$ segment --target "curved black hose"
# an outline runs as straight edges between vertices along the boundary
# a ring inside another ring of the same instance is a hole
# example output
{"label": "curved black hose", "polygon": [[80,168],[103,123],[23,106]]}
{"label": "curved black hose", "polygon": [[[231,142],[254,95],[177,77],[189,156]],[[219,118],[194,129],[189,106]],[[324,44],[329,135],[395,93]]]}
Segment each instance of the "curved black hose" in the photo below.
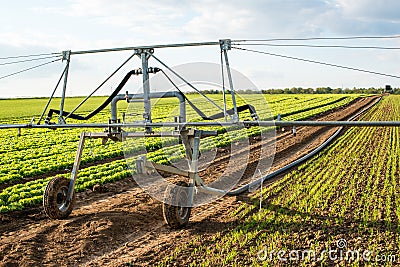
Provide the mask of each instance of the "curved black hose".
{"label": "curved black hose", "polygon": [[[311,158],[322,150],[334,140],[340,133],[343,130],[344,126],[342,126],[329,138],[325,142],[308,154],[285,166],[269,174],[243,186],[237,189],[228,192],[227,195],[230,196],[234,196],[239,195],[246,192],[251,188],[256,188],[260,186],[264,182],[271,179],[300,164]],[[379,99],[372,104],[362,110],[348,119],[347,121],[353,120],[377,104],[382,98],[381,96]]]}
{"label": "curved black hose", "polygon": [[[99,107],[87,115],[86,116],[82,116],[70,113],[70,112],[63,111],[62,117],[63,116],[67,116],[70,118],[80,120],[87,120],[91,118],[97,114],[105,108],[122,89],[128,81],[131,76],[135,74],[135,70],[131,70],[133,71],[128,72],[120,83],[110,96],[106,99],[106,101],[102,103]],[[60,115],[60,110],[50,109],[48,114],[48,118],[52,117],[53,113]]]}

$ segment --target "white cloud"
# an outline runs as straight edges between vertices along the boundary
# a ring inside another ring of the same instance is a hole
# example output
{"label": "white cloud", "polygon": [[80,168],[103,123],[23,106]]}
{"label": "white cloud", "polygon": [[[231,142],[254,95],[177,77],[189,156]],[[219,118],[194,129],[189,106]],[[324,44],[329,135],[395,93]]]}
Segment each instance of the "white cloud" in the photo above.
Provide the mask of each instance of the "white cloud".
{"label": "white cloud", "polygon": [[[6,9],[1,9],[0,24],[0,56],[59,51],[67,49],[77,50],[165,43],[173,43],[218,40],[220,38],[245,39],[326,36],[395,34],[400,32],[399,1],[345,0],[241,0],[221,1],[217,0],[189,1],[168,0],[164,1],[138,1],[124,0],[111,2],[107,0],[71,0],[69,1],[24,1],[24,4],[9,4]],[[312,67],[306,64],[301,67],[286,67],[291,61],[261,57],[251,57],[242,55],[234,58],[233,63],[248,71],[248,75],[260,80],[255,83],[263,87],[271,81],[284,87],[289,86],[301,86],[305,80],[308,86],[314,84],[323,85],[327,76],[316,74],[324,71],[330,75],[336,73],[341,78],[342,72],[331,69]],[[375,54],[367,51],[347,54],[337,50],[313,50],[276,48],[273,52],[308,58],[354,66],[362,66],[373,69],[381,69],[395,74],[398,60],[397,52]],[[99,73],[106,75],[112,67],[123,59],[105,59],[98,57],[83,56],[73,61],[73,66],[77,77],[82,69],[88,77],[95,77],[91,84],[98,84]],[[156,52],[164,59],[175,64],[197,61],[217,61],[219,56],[217,52],[211,55],[203,52],[171,49]],[[342,79],[350,81],[357,76],[349,75]],[[368,82],[364,75],[361,82]],[[390,46],[400,45],[393,41]],[[328,81],[334,82],[335,77]],[[373,62],[379,62],[374,67]]]}
{"label": "white cloud", "polygon": [[383,0],[379,1],[369,0],[354,0],[350,1],[342,0],[337,0],[338,4],[342,10],[344,15],[351,17],[368,21],[375,20],[390,21],[394,21],[398,22],[400,19],[400,15],[398,11],[400,10],[400,2],[396,0]]}

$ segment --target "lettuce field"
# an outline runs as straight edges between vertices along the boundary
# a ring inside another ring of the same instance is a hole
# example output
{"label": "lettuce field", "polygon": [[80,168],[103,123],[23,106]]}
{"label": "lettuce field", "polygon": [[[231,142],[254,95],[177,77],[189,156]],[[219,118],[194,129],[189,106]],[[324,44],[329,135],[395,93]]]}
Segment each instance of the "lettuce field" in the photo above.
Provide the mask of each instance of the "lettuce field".
{"label": "lettuce field", "polygon": [[[75,190],[81,192],[77,208],[67,220],[49,220],[44,216],[40,206],[45,186],[55,176],[69,177],[82,129],[48,130],[23,129],[20,136],[16,130],[2,130],[0,137],[0,213],[1,221],[0,265],[49,266],[266,266],[398,266],[400,243],[398,222],[400,218],[400,148],[398,127],[348,128],[324,150],[305,163],[287,172],[253,192],[240,197],[226,197],[203,207],[195,207],[190,223],[183,229],[170,229],[162,223],[160,204],[132,183],[133,170],[128,169],[123,150],[125,144],[109,141],[103,145],[100,140],[87,141],[84,151]],[[261,120],[275,119],[280,113],[282,120],[342,119],[360,110],[375,96],[359,95],[262,95],[244,95],[239,100],[239,105],[246,102],[254,105]],[[184,147],[172,138],[133,139],[132,153],[140,157],[145,150],[148,160],[167,165],[182,159]],[[314,142],[313,135],[321,134],[321,141],[329,135],[328,131],[312,131],[307,127],[299,127],[297,136],[292,136],[290,131],[277,131],[276,167],[285,164],[284,158],[297,159]],[[16,99],[12,100],[0,100],[0,123],[26,123],[39,117],[46,99]],[[376,121],[400,121],[400,95],[384,95],[381,100],[357,119]],[[232,142],[245,136],[257,137],[261,131],[276,131],[272,128],[262,129],[255,127],[248,129],[239,129],[229,136],[222,130],[219,135],[202,139],[201,152],[215,149],[221,151],[223,157],[216,164],[223,164],[224,151]],[[176,100],[164,99],[154,103],[153,116],[154,121],[170,120],[178,113]],[[118,112],[125,112],[129,122],[140,118],[141,103],[121,104]],[[215,113],[216,109],[207,102],[195,99],[193,95],[187,96],[207,114]],[[96,97],[78,112],[85,115],[100,104],[105,98]],[[89,122],[108,122],[109,113],[106,109]],[[67,102],[67,111],[80,102],[81,98],[70,98]],[[190,121],[199,121],[198,115],[188,107],[187,112]],[[213,166],[204,171],[207,176],[221,171],[218,166]],[[94,185],[105,186],[110,192],[93,192]],[[221,95],[207,95],[219,102]],[[250,119],[250,114],[243,113],[241,119]]]}
{"label": "lettuce field", "polygon": [[[72,168],[81,129],[67,130],[22,130],[22,135],[18,136],[16,130],[3,130],[0,139],[0,188],[0,212],[19,210],[40,203],[44,187],[53,176],[54,172],[64,173]],[[269,95],[262,98],[244,94],[242,100],[253,104],[256,108],[261,119],[267,119],[280,113],[284,120],[302,120],[350,103],[360,96],[356,95],[287,95],[281,96]],[[123,155],[121,144],[109,141],[104,146],[99,139],[88,144],[83,152],[82,164],[94,163],[109,159],[118,159],[102,164],[98,164],[80,170],[76,188],[78,192],[90,188],[94,185],[108,183],[128,177],[132,175],[132,171],[127,169],[124,159],[120,159]],[[28,123],[32,117],[39,117],[46,100],[42,99],[21,99],[17,100],[0,100],[0,123]],[[149,152],[147,156],[150,160],[160,163],[167,164],[167,160],[179,160],[168,157],[169,152],[176,150],[177,145],[168,147],[160,150],[162,146],[161,140],[156,138],[150,138],[145,141],[137,139],[137,152],[145,149]],[[153,112],[155,121],[161,121],[166,118],[173,118],[175,104],[174,100],[159,100]],[[202,142],[202,149],[206,150],[216,146],[223,146],[228,145],[223,134],[213,138],[211,143],[206,141]],[[97,97],[80,111],[85,114],[101,103],[105,99]],[[108,122],[109,111],[107,109],[94,118],[91,122]],[[82,99],[72,98],[67,100],[67,111]],[[205,113],[214,111],[208,102],[200,102]],[[188,108],[188,117],[194,121],[199,120],[194,111]],[[128,106],[130,111],[142,108],[141,103]],[[127,112],[127,103],[120,105],[120,112]],[[217,101],[221,101],[220,96],[209,95]],[[265,109],[265,98],[271,111]],[[63,175],[69,178],[69,172]],[[182,151],[184,147],[178,146]],[[255,135],[258,133],[249,133]]]}

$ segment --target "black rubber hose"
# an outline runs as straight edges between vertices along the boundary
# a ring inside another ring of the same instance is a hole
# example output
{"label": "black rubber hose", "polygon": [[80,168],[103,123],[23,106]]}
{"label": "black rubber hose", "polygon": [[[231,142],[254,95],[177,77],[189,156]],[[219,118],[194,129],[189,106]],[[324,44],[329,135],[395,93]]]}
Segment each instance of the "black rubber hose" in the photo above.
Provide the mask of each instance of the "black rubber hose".
{"label": "black rubber hose", "polygon": [[[311,158],[322,150],[332,142],[340,133],[344,127],[342,126],[329,138],[322,144],[314,150],[308,154],[285,166],[269,174],[243,186],[237,189],[228,192],[227,195],[230,196],[235,196],[244,193],[250,189],[248,188],[257,188],[266,181],[271,179],[300,164]],[[381,96],[377,101],[365,108],[347,120],[348,121],[354,120],[357,117],[364,113],[371,108],[377,104],[382,98]]]}
{"label": "black rubber hose", "polygon": [[[131,70],[133,71],[128,72],[120,83],[110,96],[107,98],[105,102],[101,104],[98,108],[93,111],[86,116],[82,116],[74,114],[70,114],[69,112],[63,111],[63,112],[62,116],[66,116],[69,115],[69,119],[70,118],[80,120],[87,120],[91,118],[97,114],[105,108],[112,100],[122,89],[128,81],[131,76],[135,74],[135,70]],[[53,113],[60,115],[60,110],[49,109],[48,117],[52,117]]]}

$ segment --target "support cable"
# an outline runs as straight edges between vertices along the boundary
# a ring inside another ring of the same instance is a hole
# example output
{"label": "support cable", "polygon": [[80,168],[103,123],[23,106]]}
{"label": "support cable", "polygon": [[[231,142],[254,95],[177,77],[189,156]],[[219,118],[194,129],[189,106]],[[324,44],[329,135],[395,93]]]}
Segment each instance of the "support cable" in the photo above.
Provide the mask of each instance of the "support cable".
{"label": "support cable", "polygon": [[316,37],[296,38],[280,38],[260,39],[250,39],[236,40],[232,40],[232,44],[234,42],[260,42],[281,41],[299,41],[320,40],[346,40],[367,39],[395,39],[400,38],[400,35],[390,35],[388,36],[357,36],[337,37]]}
{"label": "support cable", "polygon": [[[223,112],[218,113],[210,116],[205,115],[197,106],[193,104],[179,88],[165,72],[161,69],[160,70],[174,87],[177,90],[183,95],[185,99],[195,112],[204,120],[214,120],[222,118],[226,118],[226,114],[232,116],[236,110],[232,109],[226,110]],[[237,112],[240,112],[248,110],[253,120],[257,121],[258,119],[255,108],[251,105],[250,104],[246,104],[241,106],[237,107]]]}
{"label": "support cable", "polygon": [[60,59],[57,59],[47,62],[31,67],[25,69],[12,73],[5,75],[0,77],[0,80],[5,78],[19,74],[24,72],[38,68],[42,66],[44,66],[55,62],[58,61],[62,60],[62,58],[58,58]]}
{"label": "support cable", "polygon": [[10,65],[15,64],[27,62],[37,61],[40,60],[53,58],[60,57],[62,56],[48,56],[46,57],[42,57],[38,58],[30,59],[21,60],[8,62],[0,63],[0,66]]}
{"label": "support cable", "polygon": [[66,115],[65,119],[67,119],[69,117],[79,108],[94,94],[110,79],[128,62],[137,54],[135,52],[127,59],[112,73],[90,94],[77,105],[71,112]]}
{"label": "support cable", "polygon": [[66,65],[56,85],[46,105],[39,119],[37,124],[39,125],[45,114],[47,110],[47,109],[51,102],[58,87],[59,86],[64,75],[65,74],[68,67],[68,65]]}
{"label": "support cable", "polygon": [[160,69],[160,70],[169,81],[174,87],[177,91],[178,91],[183,95],[185,99],[192,108],[202,119],[207,120],[212,120],[212,119],[208,117],[198,108],[192,103],[180,89],[176,84],[164,71],[165,70]]}
{"label": "support cable", "polygon": [[12,59],[23,58],[35,57],[46,56],[54,55],[55,56],[62,56],[62,54],[58,52],[48,53],[36,54],[26,55],[12,56],[4,57],[0,57],[0,60]]}
{"label": "support cable", "polygon": [[185,83],[190,87],[200,94],[201,95],[216,107],[223,112],[224,110],[211,99],[205,95],[205,94],[195,87],[189,82],[186,80],[176,72],[159,59],[153,54],[152,57],[157,61],[171,72]]}
{"label": "support cable", "polygon": [[357,68],[334,64],[318,61],[301,58],[289,56],[278,54],[271,53],[263,51],[249,49],[238,47],[231,47],[234,49],[246,51],[255,53],[268,55],[278,57],[295,60],[300,61],[317,64],[334,67],[344,69],[350,70],[367,73],[377,75],[394,78],[400,78],[400,76],[394,75],[378,72],[361,69]]}
{"label": "support cable", "polygon": [[372,46],[356,46],[336,45],[319,45],[299,44],[281,44],[261,43],[238,43],[234,45],[240,46],[244,46],[242,45],[249,46],[260,46],[281,47],[298,47],[319,48],[335,48],[356,49],[369,49],[388,50],[400,50],[400,47],[392,47]]}
{"label": "support cable", "polygon": [[[91,118],[96,115],[110,104],[115,96],[119,95],[118,94],[122,89],[128,81],[129,79],[132,75],[136,75],[136,70],[131,70],[131,71],[127,73],[120,83],[112,93],[100,106],[90,113],[88,115],[84,116],[74,114],[70,114],[70,112],[63,111],[61,116],[68,116],[73,119],[82,120],[87,120]],[[52,118],[53,114],[57,114],[60,115],[61,111],[60,110],[50,109],[48,115],[48,122]]]}

